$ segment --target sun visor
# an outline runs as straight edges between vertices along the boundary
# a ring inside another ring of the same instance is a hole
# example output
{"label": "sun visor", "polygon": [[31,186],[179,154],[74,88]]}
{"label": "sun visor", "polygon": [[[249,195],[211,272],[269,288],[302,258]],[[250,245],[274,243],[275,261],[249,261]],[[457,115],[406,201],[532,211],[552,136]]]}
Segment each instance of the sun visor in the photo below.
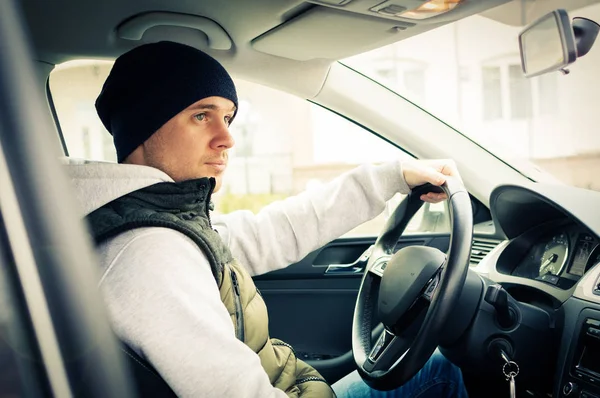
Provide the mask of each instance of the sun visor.
{"label": "sun visor", "polygon": [[307,61],[313,59],[328,59],[337,60],[381,46],[399,39],[398,33],[406,30],[416,24],[367,16],[326,7],[315,7],[253,40],[252,45],[255,50],[273,55],[301,61]]}
{"label": "sun visor", "polygon": [[378,48],[490,9],[511,0],[488,0],[482,1],[448,0],[307,0],[310,8],[252,40],[252,45],[255,50],[268,54],[300,61],[307,61],[315,59],[337,60]]}

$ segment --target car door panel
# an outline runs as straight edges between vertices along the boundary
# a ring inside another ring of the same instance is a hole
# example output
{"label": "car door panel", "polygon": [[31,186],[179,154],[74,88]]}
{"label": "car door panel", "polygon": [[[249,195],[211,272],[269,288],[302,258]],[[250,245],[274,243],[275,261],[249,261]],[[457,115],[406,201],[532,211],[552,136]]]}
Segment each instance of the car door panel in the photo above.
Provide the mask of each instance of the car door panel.
{"label": "car door panel", "polygon": [[[331,383],[353,369],[354,365],[351,353],[351,329],[355,303],[363,272],[337,274],[326,273],[330,265],[352,264],[375,242],[375,238],[344,238],[332,242],[308,255],[299,262],[277,271],[255,277],[254,280],[266,303],[269,311],[269,325],[271,336],[281,339],[292,345],[300,358],[313,364]],[[445,252],[449,246],[449,234],[413,234],[401,238],[395,250],[412,245],[424,245],[437,248]]]}

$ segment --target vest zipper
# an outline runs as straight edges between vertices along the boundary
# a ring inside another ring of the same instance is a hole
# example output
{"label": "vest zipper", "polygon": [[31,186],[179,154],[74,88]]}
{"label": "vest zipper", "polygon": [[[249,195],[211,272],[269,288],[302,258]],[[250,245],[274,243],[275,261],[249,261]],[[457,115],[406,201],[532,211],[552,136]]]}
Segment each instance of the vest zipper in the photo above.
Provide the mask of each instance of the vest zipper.
{"label": "vest zipper", "polygon": [[294,355],[295,356],[297,357],[297,355],[293,347],[289,344],[282,341],[277,341],[273,342],[273,340],[271,344],[275,346],[279,345],[280,346],[284,346],[290,349]]}
{"label": "vest zipper", "polygon": [[243,310],[242,308],[240,288],[235,271],[231,268],[230,273],[233,287],[235,307],[236,317],[236,336],[240,341],[244,342],[245,337],[244,328]]}
{"label": "vest zipper", "polygon": [[323,382],[329,385],[329,383],[325,380],[321,378],[314,376],[310,376],[296,381],[296,385],[312,381],[316,381]]}
{"label": "vest zipper", "polygon": [[210,211],[214,210],[214,205],[212,202],[211,197],[216,184],[215,179],[211,177],[209,180],[209,184],[210,184],[206,199],[206,206],[205,210],[208,220],[209,226],[211,230],[213,229],[211,220],[210,215]]}
{"label": "vest zipper", "polygon": [[207,212],[206,212],[209,225],[209,228],[212,230],[213,229],[210,216],[210,212],[208,209]]}

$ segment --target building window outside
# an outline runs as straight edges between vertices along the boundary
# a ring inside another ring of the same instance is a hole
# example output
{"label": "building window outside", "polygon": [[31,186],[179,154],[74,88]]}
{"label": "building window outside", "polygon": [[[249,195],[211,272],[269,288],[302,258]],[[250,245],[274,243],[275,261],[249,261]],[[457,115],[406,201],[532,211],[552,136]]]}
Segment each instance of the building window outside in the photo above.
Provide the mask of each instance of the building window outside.
{"label": "building window outside", "polygon": [[482,67],[483,121],[509,120],[518,121],[531,119],[533,115],[533,108],[531,104],[535,104],[533,92],[537,87],[538,101],[538,114],[550,114],[557,110],[556,96],[557,90],[555,76],[547,75],[542,79],[532,80],[524,77],[520,64],[512,63],[505,63],[497,65],[487,65]]}
{"label": "building window outside", "polygon": [[482,69],[483,103],[483,120],[490,121],[501,119],[503,118],[502,96],[501,73],[500,67],[496,66],[484,66]]}
{"label": "building window outside", "polygon": [[540,115],[554,115],[559,111],[558,106],[558,89],[557,74],[546,74],[542,75],[537,78],[538,106],[538,111]]}
{"label": "building window outside", "polygon": [[509,83],[509,94],[511,117],[512,120],[518,120],[527,119],[532,117],[532,112],[531,105],[532,101],[531,80],[524,77],[521,66],[521,65],[508,65]]}
{"label": "building window outside", "polygon": [[384,56],[373,60],[373,68],[375,79],[390,88],[394,90],[404,97],[413,102],[424,105],[426,98],[426,88],[425,84],[426,72],[426,64],[421,61],[398,57],[394,51]]}
{"label": "building window outside", "polygon": [[403,71],[403,78],[404,86],[407,90],[414,98],[415,101],[421,104],[425,104],[425,69],[422,65],[417,67]]}

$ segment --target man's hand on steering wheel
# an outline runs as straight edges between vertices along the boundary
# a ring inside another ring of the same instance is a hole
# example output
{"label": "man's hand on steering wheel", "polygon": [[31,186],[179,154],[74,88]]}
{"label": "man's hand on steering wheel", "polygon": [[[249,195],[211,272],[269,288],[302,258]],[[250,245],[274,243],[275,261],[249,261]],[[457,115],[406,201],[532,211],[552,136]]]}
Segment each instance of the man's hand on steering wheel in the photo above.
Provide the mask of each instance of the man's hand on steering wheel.
{"label": "man's hand on steering wheel", "polygon": [[[409,160],[402,162],[403,176],[408,186],[412,189],[418,186],[428,183],[437,186],[441,186],[446,180],[446,176],[452,176],[462,181],[454,161],[450,159],[438,159],[434,160]],[[430,192],[420,196],[421,201],[432,203],[438,203],[447,199],[447,194],[438,192]]]}

